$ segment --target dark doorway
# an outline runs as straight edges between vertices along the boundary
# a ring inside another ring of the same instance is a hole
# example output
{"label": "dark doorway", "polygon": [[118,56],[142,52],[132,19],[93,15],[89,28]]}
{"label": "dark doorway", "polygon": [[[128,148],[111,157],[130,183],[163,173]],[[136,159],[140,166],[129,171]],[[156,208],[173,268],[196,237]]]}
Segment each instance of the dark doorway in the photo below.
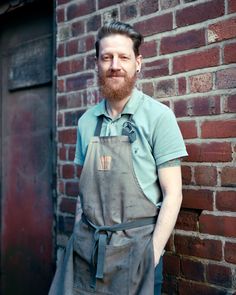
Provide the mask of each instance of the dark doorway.
{"label": "dark doorway", "polygon": [[54,125],[54,104],[52,76],[53,68],[53,1],[37,1],[33,3],[24,5],[0,17],[0,80],[1,118],[1,201],[1,295],[46,295],[52,278],[53,268],[53,194],[55,189],[53,184],[54,162],[53,135]]}

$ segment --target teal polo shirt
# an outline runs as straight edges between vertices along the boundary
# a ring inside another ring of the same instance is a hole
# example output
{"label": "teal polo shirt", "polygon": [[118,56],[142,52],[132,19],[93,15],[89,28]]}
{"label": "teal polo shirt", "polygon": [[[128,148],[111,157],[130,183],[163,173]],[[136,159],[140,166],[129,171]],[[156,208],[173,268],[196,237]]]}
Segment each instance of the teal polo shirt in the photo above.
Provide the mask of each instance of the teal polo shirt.
{"label": "teal polo shirt", "polygon": [[174,159],[187,156],[185,145],[175,117],[171,109],[140,91],[135,88],[132,93],[130,98],[121,114],[115,118],[110,117],[106,109],[106,100],[102,101],[85,112],[78,122],[76,150],[74,162],[82,166],[85,160],[87,149],[91,139],[94,135],[97,123],[97,116],[104,115],[101,132],[100,136],[121,136],[123,125],[132,114],[132,121],[136,134],[136,139],[131,145],[134,171],[136,175],[139,184],[147,198],[157,205],[161,200],[161,194],[160,187],[157,185],[158,177],[157,167],[161,164]]}

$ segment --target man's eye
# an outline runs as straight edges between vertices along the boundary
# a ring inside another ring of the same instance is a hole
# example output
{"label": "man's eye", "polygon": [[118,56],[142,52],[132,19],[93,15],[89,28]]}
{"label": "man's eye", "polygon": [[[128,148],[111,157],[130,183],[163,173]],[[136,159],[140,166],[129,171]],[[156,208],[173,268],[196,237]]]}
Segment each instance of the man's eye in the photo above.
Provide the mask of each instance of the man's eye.
{"label": "man's eye", "polygon": [[121,59],[124,60],[128,60],[128,56],[122,56]]}
{"label": "man's eye", "polygon": [[110,56],[103,56],[102,59],[103,60],[105,61],[110,60]]}

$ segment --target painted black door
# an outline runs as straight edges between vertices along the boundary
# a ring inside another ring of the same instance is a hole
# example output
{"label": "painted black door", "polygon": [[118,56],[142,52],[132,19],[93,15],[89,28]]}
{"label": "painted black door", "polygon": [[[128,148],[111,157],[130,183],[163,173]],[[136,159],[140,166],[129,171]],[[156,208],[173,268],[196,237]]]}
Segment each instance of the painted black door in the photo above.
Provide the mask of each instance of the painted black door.
{"label": "painted black door", "polygon": [[46,295],[52,278],[53,266],[53,155],[53,116],[52,73],[53,62],[52,29],[53,29],[52,12],[49,5],[29,4],[4,15],[1,19],[0,51],[1,103],[1,295],[8,295],[16,294],[21,295]]}

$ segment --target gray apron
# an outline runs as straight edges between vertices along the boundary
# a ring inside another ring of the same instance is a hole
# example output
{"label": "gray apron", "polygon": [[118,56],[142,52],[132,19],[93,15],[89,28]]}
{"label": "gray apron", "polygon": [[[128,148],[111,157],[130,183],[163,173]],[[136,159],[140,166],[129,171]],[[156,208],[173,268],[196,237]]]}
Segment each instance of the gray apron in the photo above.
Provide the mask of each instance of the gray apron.
{"label": "gray apron", "polygon": [[[61,284],[60,290],[49,295],[56,295],[63,294],[70,295],[74,294],[85,295],[93,294],[102,295],[154,295],[154,260],[152,236],[157,218],[157,208],[144,194],[140,187],[134,172],[131,152],[132,132],[131,128],[126,134],[130,136],[101,137],[97,136],[93,137],[89,145],[84,165],[80,179],[79,191],[83,212],[81,220],[75,224],[73,235],[73,259],[66,258],[69,262],[73,261],[73,267],[67,265],[66,269],[73,269],[73,281],[68,289],[68,283],[72,278],[68,275],[59,279],[67,284],[67,288]],[[102,121],[100,118],[96,130],[96,135],[100,132]],[[64,293],[60,291],[64,288]]]}

